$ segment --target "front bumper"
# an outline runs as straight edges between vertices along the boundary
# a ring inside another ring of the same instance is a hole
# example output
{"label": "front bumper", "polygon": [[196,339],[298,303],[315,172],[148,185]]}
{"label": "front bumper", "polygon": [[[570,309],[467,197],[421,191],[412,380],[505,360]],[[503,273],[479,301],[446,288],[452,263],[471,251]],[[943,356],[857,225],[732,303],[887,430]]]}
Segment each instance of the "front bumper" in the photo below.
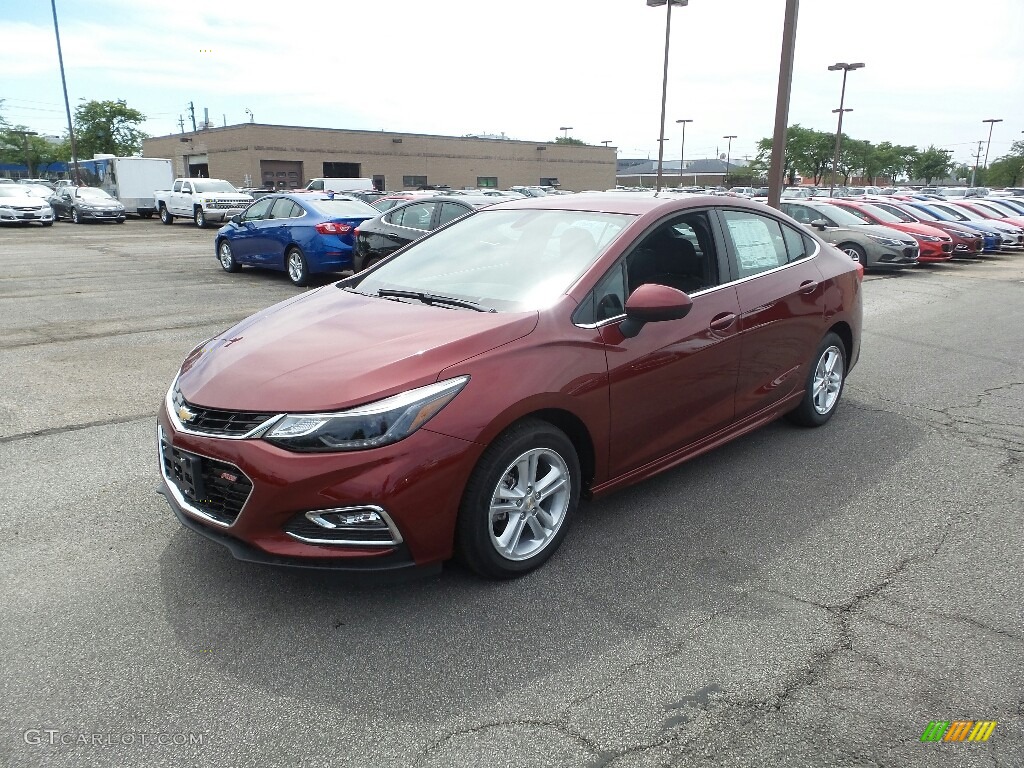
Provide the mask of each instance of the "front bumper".
{"label": "front bumper", "polygon": [[124,220],[126,215],[124,210],[110,209],[112,210],[91,210],[79,208],[78,210],[80,219],[85,219],[111,221]]}
{"label": "front bumper", "polygon": [[915,246],[908,246],[898,249],[887,246],[878,246],[873,253],[869,253],[867,266],[871,268],[901,268],[913,266],[919,262],[919,249]]}
{"label": "front bumper", "polygon": [[[421,429],[398,443],[372,450],[318,454],[292,453],[261,439],[231,439],[195,435],[175,429],[162,404],[158,421],[158,459],[164,496],[183,525],[229,548],[238,559],[271,564],[353,571],[392,571],[421,566],[437,566],[452,555],[456,518],[463,488],[484,446]],[[216,464],[218,472],[225,463],[239,469],[242,480],[252,484],[234,520],[217,519],[195,507],[183,482],[167,474],[161,438],[176,450]],[[398,533],[397,544],[377,545],[310,543],[295,538],[295,522],[308,512],[345,507],[370,507],[382,508]]]}
{"label": "front bumper", "polygon": [[52,210],[36,211],[18,211],[4,210],[0,212],[0,221],[9,223],[16,222],[54,222]]}
{"label": "front bumper", "polygon": [[214,222],[221,222],[229,220],[231,217],[241,213],[245,210],[245,207],[238,207],[236,208],[203,208],[204,215],[207,221]]}

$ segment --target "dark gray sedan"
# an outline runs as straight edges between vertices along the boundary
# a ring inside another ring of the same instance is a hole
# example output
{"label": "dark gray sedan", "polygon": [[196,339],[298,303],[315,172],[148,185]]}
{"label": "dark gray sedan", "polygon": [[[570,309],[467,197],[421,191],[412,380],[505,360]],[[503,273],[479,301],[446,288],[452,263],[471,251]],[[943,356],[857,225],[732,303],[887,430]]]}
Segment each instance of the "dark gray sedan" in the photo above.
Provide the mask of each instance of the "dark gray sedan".
{"label": "dark gray sedan", "polygon": [[77,224],[90,220],[116,221],[119,225],[125,222],[125,207],[101,188],[64,186],[48,199],[53,210],[55,221],[65,217]]}

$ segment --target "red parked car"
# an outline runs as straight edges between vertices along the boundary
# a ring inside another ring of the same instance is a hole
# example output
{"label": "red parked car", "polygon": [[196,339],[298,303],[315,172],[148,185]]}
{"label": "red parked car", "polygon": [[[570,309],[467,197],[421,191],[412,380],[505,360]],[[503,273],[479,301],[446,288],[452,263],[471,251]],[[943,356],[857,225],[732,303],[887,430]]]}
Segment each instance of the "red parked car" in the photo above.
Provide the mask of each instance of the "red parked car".
{"label": "red parked car", "polygon": [[834,205],[841,207],[860,218],[867,223],[885,226],[911,235],[918,241],[920,248],[918,262],[932,262],[947,261],[953,257],[953,239],[942,230],[916,222],[907,222],[871,203],[850,201],[845,199],[831,200]]}
{"label": "red parked car", "polygon": [[521,199],[482,209],[416,241],[365,271],[270,307],[196,347],[182,364],[158,416],[159,464],[166,498],[182,524],[228,547],[237,558],[259,562],[345,569],[388,569],[439,564],[455,554],[481,575],[505,579],[543,564],[561,543],[582,499],[608,493],[659,473],[785,415],[801,425],[821,426],[834,414],[860,349],[862,302],[859,264],[775,210],[737,198],[698,196],[676,199],[597,194]]}
{"label": "red parked car", "polygon": [[951,238],[953,247],[953,258],[970,257],[980,256],[984,250],[984,239],[980,234],[971,231],[956,223],[924,218],[925,214],[921,211],[904,205],[897,201],[891,201],[873,200],[873,205],[907,223],[917,222],[941,231]]}

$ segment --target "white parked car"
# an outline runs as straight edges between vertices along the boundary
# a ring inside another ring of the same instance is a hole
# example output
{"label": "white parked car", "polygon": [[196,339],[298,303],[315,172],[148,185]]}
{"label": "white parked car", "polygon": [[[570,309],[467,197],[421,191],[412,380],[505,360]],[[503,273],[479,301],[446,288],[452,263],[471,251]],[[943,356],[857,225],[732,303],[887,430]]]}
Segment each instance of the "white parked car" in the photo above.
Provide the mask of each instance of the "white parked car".
{"label": "white parked car", "polygon": [[46,199],[34,195],[22,185],[6,185],[0,185],[0,222],[25,224],[36,222],[48,227],[54,223],[52,208]]}

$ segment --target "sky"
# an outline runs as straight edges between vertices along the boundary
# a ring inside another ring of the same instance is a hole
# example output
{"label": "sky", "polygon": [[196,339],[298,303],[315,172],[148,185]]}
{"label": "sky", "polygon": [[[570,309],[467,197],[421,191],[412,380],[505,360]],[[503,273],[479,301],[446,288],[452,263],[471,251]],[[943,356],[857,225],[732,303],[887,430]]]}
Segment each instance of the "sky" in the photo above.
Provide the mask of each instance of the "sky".
{"label": "sky", "polygon": [[[171,4],[137,0],[56,0],[71,108],[83,100],[123,100],[148,116],[142,128],[151,135],[175,134],[192,101],[199,122],[206,107],[215,126],[255,120],[260,123],[452,135],[501,134],[528,141],[552,141],[568,125],[570,135],[593,145],[609,139],[621,157],[657,157],[666,8],[648,8],[644,0],[319,0],[224,2],[220,0],[176,0]],[[1003,118],[992,134],[990,161],[1005,153],[1013,140],[1024,139],[1024,0],[803,0],[800,9],[789,123],[834,132],[842,75],[826,68],[839,61],[866,63],[848,77],[843,132],[854,138],[950,149],[956,161],[972,164],[978,141],[989,137],[985,118]],[[687,117],[686,158],[711,157],[724,152],[731,133],[733,159],[755,156],[757,142],[773,130],[785,0],[694,0],[672,11],[665,159],[678,159],[682,134],[675,120]],[[0,115],[42,133],[64,134],[66,123],[50,1],[0,0]]]}

